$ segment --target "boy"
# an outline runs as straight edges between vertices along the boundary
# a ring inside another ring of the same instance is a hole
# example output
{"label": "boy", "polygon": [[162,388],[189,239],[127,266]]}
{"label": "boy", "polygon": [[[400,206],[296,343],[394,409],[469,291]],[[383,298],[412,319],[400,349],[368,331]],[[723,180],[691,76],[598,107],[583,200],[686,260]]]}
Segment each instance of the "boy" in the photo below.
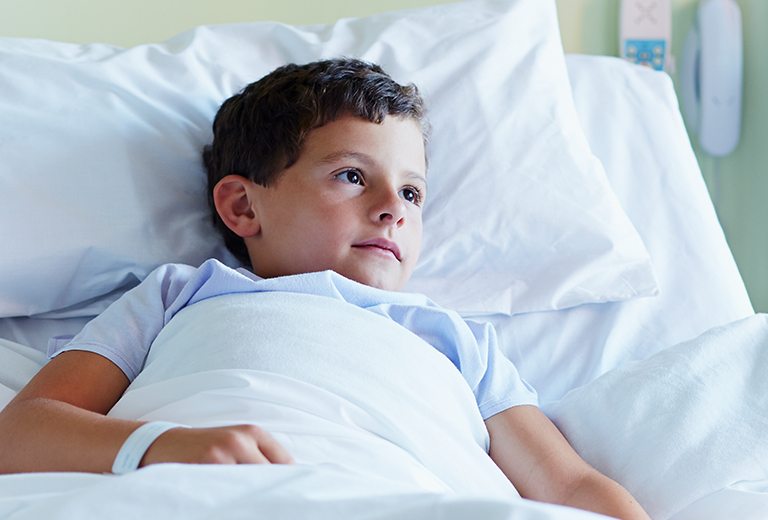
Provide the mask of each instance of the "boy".
{"label": "boy", "polygon": [[[214,123],[214,143],[204,151],[214,221],[229,247],[257,275],[209,261],[198,269],[185,266],[164,266],[84,328],[70,343],[58,349],[45,367],[0,414],[0,472],[45,471],[84,471],[121,473],[161,462],[212,463],[291,463],[292,457],[270,434],[251,424],[209,428],[187,428],[165,423],[144,423],[105,416],[143,367],[152,341],[175,313],[202,300],[225,294],[259,292],[269,282],[320,295],[337,294],[350,301],[361,295],[387,303],[407,281],[418,259],[422,230],[421,213],[427,190],[425,144],[427,131],[422,101],[415,87],[398,85],[377,66],[354,60],[328,60],[301,66],[289,65],[276,70],[223,103]],[[424,333],[459,368],[474,392],[491,438],[489,455],[523,496],[593,510],[623,518],[648,518],[625,490],[584,463],[550,421],[535,407],[535,396],[493,344],[476,335],[469,344],[438,342],[439,331]],[[446,311],[439,310],[457,330],[470,330]],[[387,315],[391,320],[405,324],[398,316]]]}

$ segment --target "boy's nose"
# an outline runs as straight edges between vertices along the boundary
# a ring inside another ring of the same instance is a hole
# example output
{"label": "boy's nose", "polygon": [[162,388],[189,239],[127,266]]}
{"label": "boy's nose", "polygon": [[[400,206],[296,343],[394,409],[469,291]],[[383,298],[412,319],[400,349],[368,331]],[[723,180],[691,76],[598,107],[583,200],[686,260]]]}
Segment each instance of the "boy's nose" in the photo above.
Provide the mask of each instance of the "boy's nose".
{"label": "boy's nose", "polygon": [[371,217],[375,222],[399,227],[404,224],[405,212],[405,201],[400,197],[398,193],[388,191],[387,193],[380,196],[376,203],[371,209]]}

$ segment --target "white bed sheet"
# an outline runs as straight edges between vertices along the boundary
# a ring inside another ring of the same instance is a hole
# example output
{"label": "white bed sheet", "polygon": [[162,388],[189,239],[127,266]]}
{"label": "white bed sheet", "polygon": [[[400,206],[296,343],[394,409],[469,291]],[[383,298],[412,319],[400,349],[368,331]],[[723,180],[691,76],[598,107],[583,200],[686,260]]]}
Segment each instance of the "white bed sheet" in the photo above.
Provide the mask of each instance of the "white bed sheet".
{"label": "white bed sheet", "polygon": [[[713,329],[694,339],[666,349],[651,357],[610,371],[594,381],[567,394],[552,410],[552,418],[582,457],[603,473],[621,482],[656,520],[690,518],[728,520],[768,517],[768,378],[768,314],[757,314]],[[704,503],[713,508],[707,512]]]}

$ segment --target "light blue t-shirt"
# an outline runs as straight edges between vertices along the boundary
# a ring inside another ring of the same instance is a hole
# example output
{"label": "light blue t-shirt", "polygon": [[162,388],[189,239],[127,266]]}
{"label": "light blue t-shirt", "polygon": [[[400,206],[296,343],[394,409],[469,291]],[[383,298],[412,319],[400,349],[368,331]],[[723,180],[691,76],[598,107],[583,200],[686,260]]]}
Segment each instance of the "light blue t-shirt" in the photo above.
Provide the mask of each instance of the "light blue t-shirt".
{"label": "light blue t-shirt", "polygon": [[48,347],[51,358],[67,350],[83,350],[100,354],[115,363],[132,382],[142,369],[152,344],[163,327],[181,310],[203,300],[231,294],[252,294],[281,292],[319,296],[340,300],[390,319],[411,331],[447,357],[459,371],[473,392],[483,419],[516,405],[537,404],[536,393],[519,375],[515,367],[499,349],[493,326],[462,319],[457,313],[440,307],[423,295],[380,290],[350,280],[332,271],[326,271],[267,279],[263,279],[244,269],[232,269],[215,260],[208,260],[198,268],[179,264],[166,264],[156,269],[138,286],[131,290],[91,321],[72,340],[54,342]]}

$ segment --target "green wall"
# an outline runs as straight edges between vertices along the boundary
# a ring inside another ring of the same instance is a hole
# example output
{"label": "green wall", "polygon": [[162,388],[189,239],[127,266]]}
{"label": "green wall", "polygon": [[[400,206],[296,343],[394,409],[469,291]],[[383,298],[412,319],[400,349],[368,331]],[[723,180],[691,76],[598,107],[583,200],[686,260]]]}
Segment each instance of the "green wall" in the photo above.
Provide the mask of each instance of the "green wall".
{"label": "green wall", "polygon": [[[329,22],[340,17],[365,15],[381,11],[437,4],[442,0],[328,0],[321,2],[306,0],[220,0],[216,2],[204,0],[102,0],[0,0],[0,35],[40,37],[75,42],[101,41],[126,46],[145,42],[160,41],[198,24],[270,19],[300,24]],[[741,143],[733,154],[717,161],[704,155],[697,149],[697,155],[727,237],[756,309],[768,313],[768,236],[763,223],[768,220],[768,97],[768,60],[760,50],[768,48],[768,0],[737,0],[742,10],[745,48],[745,74],[744,111]],[[619,0],[557,0],[564,45],[566,52],[617,55]],[[673,54],[679,57],[683,40],[694,18],[698,0],[673,0]]]}

